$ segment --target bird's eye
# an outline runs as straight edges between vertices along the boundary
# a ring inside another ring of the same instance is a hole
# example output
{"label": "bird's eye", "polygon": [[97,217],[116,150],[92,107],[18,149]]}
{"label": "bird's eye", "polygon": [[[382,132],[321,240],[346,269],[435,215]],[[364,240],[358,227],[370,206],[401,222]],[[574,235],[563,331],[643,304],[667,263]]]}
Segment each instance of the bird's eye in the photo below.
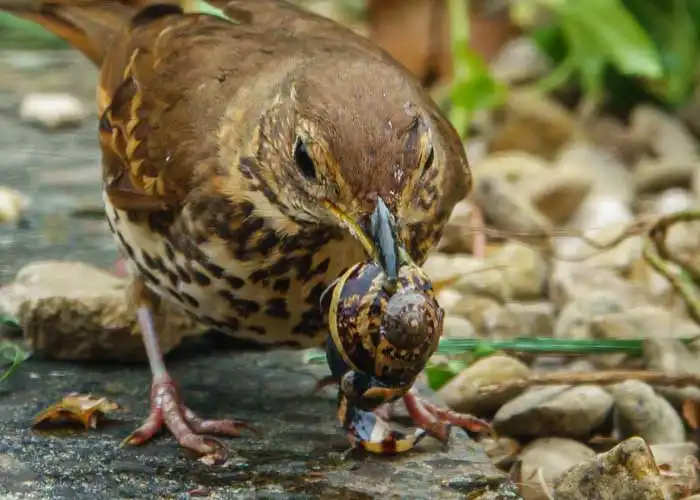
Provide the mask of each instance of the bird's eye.
{"label": "bird's eye", "polygon": [[427,158],[423,166],[422,175],[425,175],[430,169],[431,168],[434,161],[434,149],[431,145],[430,148]]}
{"label": "bird's eye", "polygon": [[316,170],[313,161],[309,155],[306,145],[300,138],[297,138],[294,148],[294,159],[297,166],[301,172],[307,179],[314,180],[316,179]]}

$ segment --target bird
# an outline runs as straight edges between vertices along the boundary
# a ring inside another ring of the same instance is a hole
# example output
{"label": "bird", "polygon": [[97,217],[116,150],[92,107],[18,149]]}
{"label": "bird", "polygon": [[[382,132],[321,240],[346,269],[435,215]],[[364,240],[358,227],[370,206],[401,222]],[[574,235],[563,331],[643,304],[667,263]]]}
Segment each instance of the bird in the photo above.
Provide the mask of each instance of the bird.
{"label": "bird", "polygon": [[249,424],[235,420],[206,420],[187,407],[166,367],[158,342],[159,305],[170,301],[204,325],[269,348],[306,348],[323,346],[329,334],[318,304],[322,294],[346,269],[368,258],[378,263],[389,281],[395,280],[403,264],[422,264],[436,244],[455,205],[469,194],[472,185],[471,170],[458,132],[409,71],[369,40],[338,23],[281,0],[211,1],[198,11],[203,2],[136,0],[0,0],[0,10],[33,21],[70,43],[100,69],[96,97],[102,172],[101,187],[107,222],[132,277],[128,297],[137,317],[152,375],[149,417],[123,443],[141,445],[166,428],[183,447],[215,460],[226,456],[222,444],[204,434],[236,436]]}

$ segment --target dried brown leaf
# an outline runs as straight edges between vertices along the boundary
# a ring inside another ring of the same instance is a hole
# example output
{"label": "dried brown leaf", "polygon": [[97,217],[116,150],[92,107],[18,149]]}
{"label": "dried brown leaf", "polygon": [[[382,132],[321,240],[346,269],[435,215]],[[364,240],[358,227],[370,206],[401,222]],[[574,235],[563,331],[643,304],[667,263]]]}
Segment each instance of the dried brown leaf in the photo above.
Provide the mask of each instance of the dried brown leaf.
{"label": "dried brown leaf", "polygon": [[690,399],[688,399],[683,402],[682,409],[682,414],[684,418],[688,424],[693,430],[697,430],[700,426],[700,402]]}
{"label": "dried brown leaf", "polygon": [[80,423],[87,429],[92,428],[96,428],[100,420],[104,415],[120,408],[118,404],[103,397],[96,397],[90,394],[86,394],[70,393],[57,403],[43,410],[35,416],[33,423],[34,427],[46,424],[61,424]]}

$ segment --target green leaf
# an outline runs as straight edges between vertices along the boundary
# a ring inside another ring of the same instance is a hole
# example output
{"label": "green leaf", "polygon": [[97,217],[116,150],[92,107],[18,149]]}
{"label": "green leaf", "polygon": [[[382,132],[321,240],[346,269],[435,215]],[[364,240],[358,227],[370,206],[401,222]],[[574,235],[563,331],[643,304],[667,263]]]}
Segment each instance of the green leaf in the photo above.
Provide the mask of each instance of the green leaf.
{"label": "green leaf", "polygon": [[233,22],[233,19],[226,15],[223,10],[218,8],[207,2],[203,0],[192,0],[191,2],[192,8],[191,12],[204,14],[213,16],[218,17],[225,20]]}
{"label": "green leaf", "polygon": [[569,40],[575,39],[579,50],[589,54],[598,54],[600,59],[609,60],[621,73],[652,78],[660,78],[663,72],[658,51],[651,40],[636,20],[624,7],[619,0],[566,0],[568,1],[548,2],[551,8],[560,16],[564,31],[568,32]]}
{"label": "green leaf", "polygon": [[433,390],[437,390],[443,386],[458,374],[464,370],[468,365],[462,360],[451,360],[446,363],[430,364],[426,367],[425,372],[427,376],[429,385]]}
{"label": "green leaf", "polygon": [[4,325],[13,326],[11,327],[21,328],[21,326],[18,320],[12,316],[0,313],[0,324]]}
{"label": "green leaf", "polygon": [[0,360],[4,359],[10,362],[10,366],[0,375],[0,383],[5,381],[14,373],[21,363],[25,361],[30,357],[30,353],[22,348],[17,344],[7,341],[0,341]]}
{"label": "green leaf", "polygon": [[700,59],[700,9],[696,0],[669,0],[665,2],[651,2],[647,0],[625,0],[625,4],[647,32],[659,51],[665,76],[661,79],[648,82],[647,87],[661,97],[672,104],[680,104],[690,96],[696,79],[698,63]]}

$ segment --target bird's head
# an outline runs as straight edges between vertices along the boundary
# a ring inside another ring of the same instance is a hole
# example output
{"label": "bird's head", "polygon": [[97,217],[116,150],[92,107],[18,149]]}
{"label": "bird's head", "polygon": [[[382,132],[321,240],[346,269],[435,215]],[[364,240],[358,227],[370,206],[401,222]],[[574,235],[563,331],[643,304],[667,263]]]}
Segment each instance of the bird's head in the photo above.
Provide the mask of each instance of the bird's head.
{"label": "bird's head", "polygon": [[254,132],[254,179],[281,210],[279,217],[291,218],[297,224],[336,226],[348,231],[358,240],[369,255],[381,264],[390,280],[396,278],[399,266],[411,260],[402,240],[402,226],[433,219],[433,211],[444,209],[441,199],[447,201],[449,211],[468,192],[469,176],[466,158],[457,135],[416,83],[400,69],[384,62],[350,59],[335,60],[315,58],[303,64],[299,64],[276,85]]}

